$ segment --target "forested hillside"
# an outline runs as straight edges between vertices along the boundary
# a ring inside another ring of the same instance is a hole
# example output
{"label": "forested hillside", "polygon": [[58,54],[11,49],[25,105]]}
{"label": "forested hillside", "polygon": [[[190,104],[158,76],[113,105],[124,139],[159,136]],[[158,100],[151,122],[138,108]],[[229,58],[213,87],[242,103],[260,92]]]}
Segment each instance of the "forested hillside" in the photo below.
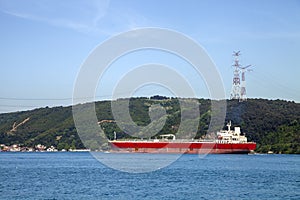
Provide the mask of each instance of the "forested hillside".
{"label": "forested hillside", "polygon": [[[250,99],[242,103],[231,99],[227,101],[227,110],[226,121],[232,120],[233,126],[241,126],[242,131],[246,133],[248,140],[257,142],[257,152],[265,152],[272,151],[276,153],[300,153],[300,104],[281,100]],[[34,146],[38,144],[43,144],[47,146],[52,145],[60,149],[84,148],[75,128],[72,113],[72,107],[58,107],[50,108],[46,107],[28,111],[3,114],[0,115],[0,144],[10,145],[15,144],[20,144],[26,146]],[[159,104],[165,108],[167,115],[166,123],[162,129],[158,134],[167,134],[171,133],[176,134],[180,123],[180,106],[177,99],[156,96],[150,99],[146,98],[132,98],[129,105],[131,117],[135,123],[141,126],[145,126],[151,122],[148,111],[151,105],[155,104]],[[111,111],[111,101],[96,102],[96,111],[98,120],[108,138],[113,138],[116,131],[118,138],[130,137],[124,132],[115,124]],[[200,111],[199,125],[196,138],[203,137],[207,132],[211,115],[211,101],[207,99],[198,99]]]}

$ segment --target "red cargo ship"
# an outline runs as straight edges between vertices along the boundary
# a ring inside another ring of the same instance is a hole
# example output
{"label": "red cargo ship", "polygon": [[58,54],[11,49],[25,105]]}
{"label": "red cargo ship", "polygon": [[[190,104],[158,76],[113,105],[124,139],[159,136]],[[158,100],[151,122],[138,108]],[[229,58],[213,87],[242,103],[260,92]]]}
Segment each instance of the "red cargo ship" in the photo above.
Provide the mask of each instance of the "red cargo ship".
{"label": "red cargo ship", "polygon": [[176,153],[199,154],[231,154],[236,153],[240,154],[253,152],[256,147],[256,143],[252,142],[247,142],[246,136],[240,132],[240,127],[235,127],[234,130],[231,130],[231,122],[227,123],[228,130],[222,130],[217,133],[217,138],[213,140],[202,139],[198,140],[189,140],[191,141],[176,139],[175,135],[171,134],[161,135],[161,139],[147,140],[116,140],[109,141],[112,148],[112,152],[125,152],[148,153]]}

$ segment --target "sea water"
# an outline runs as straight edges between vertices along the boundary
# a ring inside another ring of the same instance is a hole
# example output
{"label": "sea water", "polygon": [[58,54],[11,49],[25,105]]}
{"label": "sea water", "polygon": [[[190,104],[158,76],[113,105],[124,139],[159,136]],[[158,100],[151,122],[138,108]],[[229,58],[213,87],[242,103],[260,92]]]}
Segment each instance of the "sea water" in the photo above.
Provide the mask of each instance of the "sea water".
{"label": "sea water", "polygon": [[[135,199],[180,199],[184,200],[193,199],[300,199],[300,155],[209,155],[201,157],[197,155],[183,155],[173,163],[159,170],[141,173],[129,173],[107,167],[96,159],[89,152],[22,153],[8,153],[0,152],[0,199],[124,199],[128,200]],[[173,155],[161,154],[140,154],[143,160],[167,159]],[[126,160],[131,155],[125,154],[103,154],[107,159],[114,158]]]}

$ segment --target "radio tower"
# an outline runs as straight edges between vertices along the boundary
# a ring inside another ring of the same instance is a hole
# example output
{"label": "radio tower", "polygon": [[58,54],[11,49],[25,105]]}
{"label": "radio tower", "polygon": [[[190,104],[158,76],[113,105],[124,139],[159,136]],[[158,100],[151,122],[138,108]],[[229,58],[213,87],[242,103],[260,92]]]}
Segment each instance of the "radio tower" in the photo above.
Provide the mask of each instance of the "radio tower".
{"label": "radio tower", "polygon": [[[235,58],[233,66],[234,66],[234,73],[232,89],[231,96],[230,98],[233,99],[237,99],[240,101],[245,101],[247,100],[246,93],[246,84],[245,75],[246,71],[252,71],[251,69],[247,69],[252,65],[245,66],[247,67],[242,67],[240,63],[239,62],[240,51],[236,52],[234,52],[233,55]],[[240,81],[240,74],[242,74],[242,81]]]}

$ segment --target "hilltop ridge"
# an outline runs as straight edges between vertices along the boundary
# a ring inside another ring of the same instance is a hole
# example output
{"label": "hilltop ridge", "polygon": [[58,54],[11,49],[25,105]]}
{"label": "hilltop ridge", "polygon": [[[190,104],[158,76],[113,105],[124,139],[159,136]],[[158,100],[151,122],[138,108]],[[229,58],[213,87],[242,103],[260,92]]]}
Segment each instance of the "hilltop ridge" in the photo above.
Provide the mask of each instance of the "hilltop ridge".
{"label": "hilltop ridge", "polygon": [[[245,133],[249,141],[257,142],[257,152],[261,152],[265,153],[269,151],[276,153],[300,153],[300,104],[295,102],[279,100],[253,99],[243,102],[239,102],[235,100],[227,100],[227,106],[226,121],[231,120],[234,126],[240,126]],[[15,144],[20,144],[26,146],[34,146],[38,144],[42,144],[46,146],[54,146],[60,149],[80,149],[84,148],[75,128],[72,113],[72,106],[65,107],[41,108],[28,111],[0,114],[0,144],[10,145]],[[148,112],[151,105],[157,102],[166,109],[167,117],[165,125],[158,134],[162,134],[171,133],[176,134],[180,121],[180,107],[178,99],[156,96],[151,99],[142,97],[130,99],[129,110],[132,118],[135,123],[141,126],[147,126],[151,121]],[[104,130],[107,137],[111,139],[114,137],[113,133],[116,132],[119,138],[129,137],[129,135],[123,132],[114,121],[111,110],[111,101],[100,101],[95,103],[97,116],[99,123]],[[199,102],[200,114],[199,125],[196,138],[203,137],[206,133],[209,125],[211,114],[210,110],[211,106],[211,100],[207,99],[197,99]]]}

